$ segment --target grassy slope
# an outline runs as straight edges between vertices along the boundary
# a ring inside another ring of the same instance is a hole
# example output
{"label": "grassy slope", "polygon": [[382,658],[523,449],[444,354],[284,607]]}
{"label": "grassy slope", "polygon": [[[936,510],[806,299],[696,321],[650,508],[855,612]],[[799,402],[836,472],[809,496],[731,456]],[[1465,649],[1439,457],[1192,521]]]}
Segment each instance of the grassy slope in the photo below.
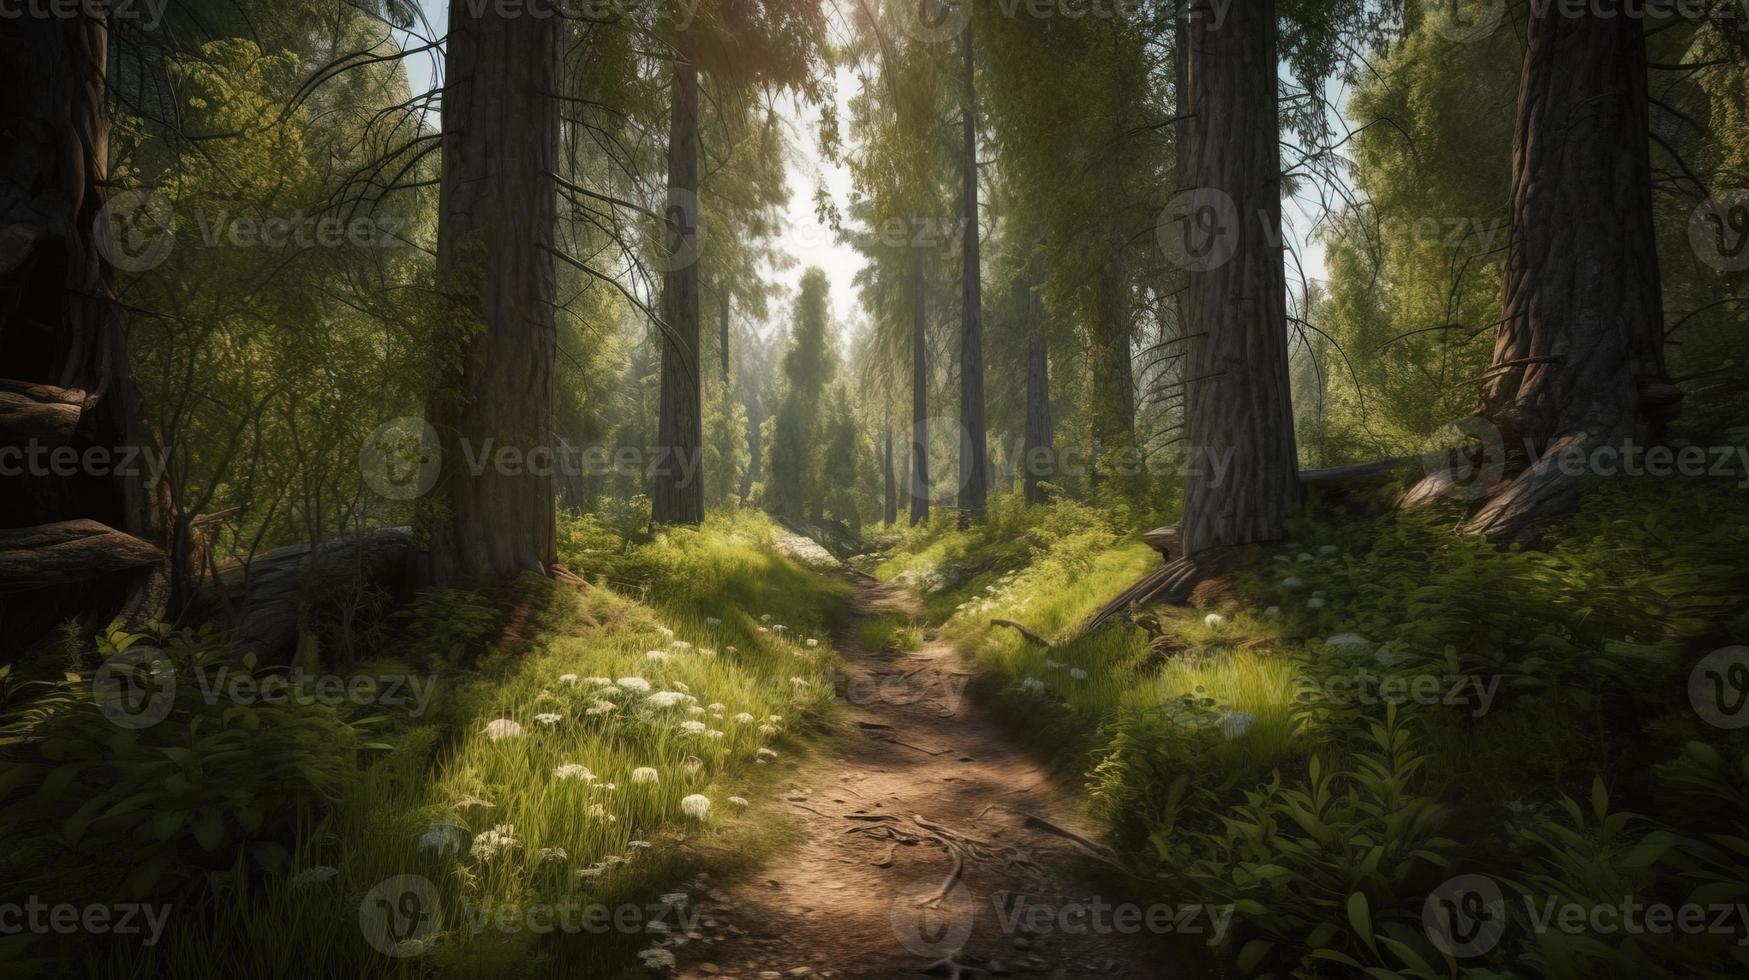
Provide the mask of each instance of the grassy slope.
{"label": "grassy slope", "polygon": [[[938,589],[928,602],[946,632],[986,670],[981,689],[1021,734],[1085,780],[1093,804],[1168,899],[1237,904],[1245,929],[1229,951],[1243,972],[1385,969],[1412,975],[1519,962],[1538,970],[1640,971],[1653,959],[1699,973],[1744,951],[1719,940],[1534,937],[1512,932],[1488,959],[1456,964],[1430,945],[1419,920],[1426,893],[1455,871],[1477,871],[1524,882],[1527,895],[1591,905],[1634,897],[1681,902],[1705,881],[1695,869],[1744,861],[1706,836],[1728,832],[1739,842],[1749,809],[1745,738],[1705,725],[1688,706],[1688,671],[1708,650],[1749,639],[1749,564],[1742,559],[1749,505],[1727,486],[1644,483],[1599,489],[1543,552],[1506,552],[1451,533],[1448,516],[1308,510],[1289,549],[1260,555],[1209,608],[1159,610],[1146,630],[1120,626],[1045,653],[987,620],[1010,617],[1050,636],[1074,623],[1158,560],[1084,509],[1065,504],[988,531],[913,534],[879,573]],[[1426,685],[1420,699],[1381,684]],[[1662,859],[1647,867],[1645,854],[1663,842]]]}
{"label": "grassy slope", "polygon": [[[327,879],[296,886],[286,876],[220,875],[216,892],[196,886],[178,891],[168,933],[144,958],[132,943],[80,953],[88,962],[177,976],[256,977],[432,975],[465,977],[604,976],[640,971],[633,954],[662,938],[658,932],[535,932],[525,913],[589,904],[652,903],[706,867],[719,875],[748,864],[782,839],[783,829],[738,821],[730,796],[755,796],[774,776],[756,753],[800,749],[823,717],[835,655],[823,639],[842,612],[848,590],[775,554],[761,518],[715,518],[702,531],[676,531],[644,544],[617,548],[594,528],[572,529],[569,565],[620,584],[578,592],[527,579],[497,597],[512,605],[518,636],[479,657],[473,670],[444,669],[440,698],[419,717],[325,718],[338,739],[366,731],[377,748],[361,751],[330,806],[310,808],[294,837],[286,872],[333,868]],[[429,879],[441,900],[444,925],[398,959],[375,952],[362,938],[359,907],[377,883],[404,873]],[[98,856],[45,839],[35,855],[63,865],[101,897],[109,891],[82,870]],[[632,690],[590,681],[640,676],[656,691],[686,692],[687,701],[663,708]],[[455,847],[420,847],[420,836],[433,826],[461,828]],[[712,801],[704,821],[682,814],[680,800],[701,793]],[[486,726],[499,718],[517,723],[519,736],[492,738]],[[569,763],[586,767],[594,778],[560,779],[554,770]],[[435,613],[452,619],[465,594],[446,595]],[[46,943],[13,954],[67,953],[70,947]],[[634,781],[637,767],[655,768],[658,782]],[[56,892],[51,874],[37,876],[45,896]],[[701,723],[705,733],[684,731],[685,722]],[[510,840],[491,847],[494,829]]]}

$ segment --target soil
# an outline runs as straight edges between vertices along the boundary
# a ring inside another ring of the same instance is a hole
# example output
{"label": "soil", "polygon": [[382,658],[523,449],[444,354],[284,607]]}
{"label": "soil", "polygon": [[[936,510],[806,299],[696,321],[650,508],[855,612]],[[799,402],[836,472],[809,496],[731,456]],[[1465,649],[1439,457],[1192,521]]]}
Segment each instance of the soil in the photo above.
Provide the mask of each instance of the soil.
{"label": "soil", "polygon": [[1209,947],[1217,923],[1204,911],[1128,904],[1121,874],[1079,816],[1072,795],[1055,785],[1043,765],[1020,748],[965,693],[972,675],[952,646],[933,640],[914,652],[866,650],[856,645],[856,622],[885,612],[921,613],[915,596],[899,587],[863,580],[854,594],[854,617],[836,640],[844,661],[838,694],[852,732],[799,766],[782,798],[756,805],[751,815],[801,820],[802,840],[749,876],[705,890],[697,935],[676,949],[681,978],[714,978],[1012,976],[1140,978],[1215,976]]}

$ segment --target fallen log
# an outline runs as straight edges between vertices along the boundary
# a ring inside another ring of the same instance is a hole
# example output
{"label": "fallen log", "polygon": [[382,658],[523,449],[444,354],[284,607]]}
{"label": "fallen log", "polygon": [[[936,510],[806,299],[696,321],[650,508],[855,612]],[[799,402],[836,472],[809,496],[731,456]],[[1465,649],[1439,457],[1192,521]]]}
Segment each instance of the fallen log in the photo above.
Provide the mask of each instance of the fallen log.
{"label": "fallen log", "polygon": [[1004,627],[1014,629],[1026,640],[1035,645],[1048,650],[1054,648],[1052,643],[1024,625],[1011,620],[998,618],[989,620],[991,627]]}
{"label": "fallen log", "polygon": [[88,396],[85,391],[73,388],[64,388],[10,379],[0,379],[0,443],[15,446],[34,444],[51,447],[69,445],[85,408]]}
{"label": "fallen log", "polygon": [[[210,614],[223,617],[229,608],[230,625],[236,630],[240,647],[256,650],[269,661],[295,648],[305,612],[314,590],[340,581],[352,587],[378,586],[392,593],[401,592],[416,539],[410,527],[371,529],[357,536],[333,538],[315,545],[305,544],[277,548],[246,563],[221,568],[216,585],[201,600]],[[227,590],[223,597],[212,593],[218,589]]]}
{"label": "fallen log", "polygon": [[162,563],[166,557],[161,547],[91,519],[76,519],[23,528],[0,529],[0,595],[59,587]]}
{"label": "fallen log", "polygon": [[1096,611],[1075,630],[1068,642],[1096,631],[1133,606],[1154,602],[1181,604],[1187,600],[1198,584],[1224,570],[1232,555],[1232,549],[1221,548],[1208,550],[1195,558],[1185,557],[1177,559],[1147,576]]}

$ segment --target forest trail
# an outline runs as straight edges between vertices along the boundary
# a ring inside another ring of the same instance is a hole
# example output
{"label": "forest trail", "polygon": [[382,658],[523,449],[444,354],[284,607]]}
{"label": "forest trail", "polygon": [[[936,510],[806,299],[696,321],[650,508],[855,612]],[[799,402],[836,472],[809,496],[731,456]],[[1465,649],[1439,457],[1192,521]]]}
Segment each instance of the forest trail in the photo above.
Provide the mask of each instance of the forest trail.
{"label": "forest trail", "polygon": [[965,695],[969,675],[952,646],[932,640],[916,652],[874,651],[857,645],[857,622],[890,611],[918,614],[917,598],[899,587],[863,580],[853,599],[855,616],[836,640],[844,662],[837,693],[851,731],[801,765],[769,808],[781,818],[800,817],[803,838],[744,879],[698,895],[702,908],[696,940],[678,947],[680,977],[690,978],[1005,976],[1140,978],[1211,976],[1208,940],[1218,923],[1198,911],[1167,920],[1158,908],[1151,931],[1111,911],[1124,898],[1088,873],[1082,845],[1027,819],[1040,818],[1059,829],[1086,836],[1071,799]]}

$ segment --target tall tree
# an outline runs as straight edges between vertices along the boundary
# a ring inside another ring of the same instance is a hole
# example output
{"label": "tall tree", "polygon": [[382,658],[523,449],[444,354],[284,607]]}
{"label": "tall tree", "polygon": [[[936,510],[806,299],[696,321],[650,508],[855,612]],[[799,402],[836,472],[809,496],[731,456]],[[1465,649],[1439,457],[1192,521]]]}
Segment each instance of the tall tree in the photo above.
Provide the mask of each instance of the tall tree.
{"label": "tall tree", "polygon": [[913,525],[926,524],[929,518],[930,500],[928,406],[928,391],[930,375],[927,336],[927,288],[924,269],[924,252],[920,249],[912,249],[910,270],[911,294],[912,419],[909,489],[911,501],[909,522]]}
{"label": "tall tree", "polygon": [[1050,401],[1049,347],[1046,331],[1046,317],[1042,292],[1045,276],[1044,255],[1036,249],[1027,266],[1027,277],[1015,279],[1020,302],[1021,316],[1026,333],[1027,355],[1024,434],[1021,458],[1024,494],[1027,504],[1046,503],[1046,495],[1041,485],[1041,461],[1049,459],[1053,444],[1053,424]]}
{"label": "tall tree", "polygon": [[1507,468],[1520,471],[1473,516],[1470,528],[1502,539],[1528,536],[1540,522],[1571,507],[1582,489],[1579,478],[1563,473],[1562,456],[1637,435],[1655,441],[1680,411],[1682,393],[1665,375],[1660,271],[1653,224],[1645,24],[1639,16],[1591,11],[1575,17],[1556,7],[1532,9],[1526,39],[1514,144],[1511,196],[1512,245],[1506,270],[1503,317],[1484,389],[1482,415],[1500,429],[1508,451]]}
{"label": "tall tree", "polygon": [[[555,486],[551,467],[540,465],[552,439],[555,349],[553,256],[556,201],[552,179],[557,155],[560,20],[519,15],[498,5],[451,4],[445,67],[437,270],[467,334],[449,380],[431,395],[427,413],[437,431],[444,464],[436,498],[443,511],[435,516],[423,570],[428,581],[443,584],[484,576],[506,577],[525,570],[545,573],[555,560]],[[500,465],[518,452],[526,465]]]}
{"label": "tall tree", "polygon": [[[130,365],[123,309],[116,298],[113,261],[119,256],[146,262],[169,230],[150,199],[129,192],[105,205],[99,193],[110,177],[107,57],[111,36],[105,18],[76,16],[11,19],[0,33],[0,119],[10,149],[0,157],[0,341],[6,377],[0,380],[0,445],[36,455],[31,447],[75,451],[83,461],[94,451],[114,455],[155,449],[155,438],[143,423]],[[142,616],[167,599],[166,545],[174,521],[165,487],[139,474],[90,470],[71,475],[33,467],[1,481],[0,596],[6,596],[3,618],[9,640],[35,634],[61,617],[81,612],[91,626],[119,613]]]}
{"label": "tall tree", "polygon": [[986,509],[988,466],[982,336],[982,307],[978,187],[976,101],[973,28],[969,18],[961,33],[962,59],[962,231],[960,386],[961,433],[958,458],[959,522],[962,528],[983,518]]}
{"label": "tall tree", "polygon": [[679,59],[674,64],[670,137],[668,147],[668,198],[665,216],[664,324],[660,325],[662,360],[658,444],[665,458],[656,462],[652,493],[652,520],[659,524],[698,524],[704,517],[703,482],[695,472],[701,463],[702,409],[699,345],[698,220],[699,139],[698,116],[698,73],[692,63]]}
{"label": "tall tree", "polygon": [[830,337],[829,283],[820,268],[809,268],[804,272],[792,311],[792,345],[783,358],[782,371],[788,387],[775,417],[768,498],[773,511],[792,520],[818,520],[825,505],[822,442],[831,435],[825,424],[826,392],[837,373],[837,356]]}
{"label": "tall tree", "polygon": [[1277,89],[1277,28],[1275,0],[1228,5],[1222,22],[1212,0],[1189,0],[1180,16],[1187,82],[1180,113],[1191,115],[1184,181],[1190,207],[1182,222],[1182,257],[1189,268],[1187,310],[1193,341],[1187,400],[1188,445],[1191,453],[1182,524],[1183,546],[1190,557],[1236,545],[1278,539],[1299,492],[1288,372],[1285,269],[1281,243],[1280,120]]}

